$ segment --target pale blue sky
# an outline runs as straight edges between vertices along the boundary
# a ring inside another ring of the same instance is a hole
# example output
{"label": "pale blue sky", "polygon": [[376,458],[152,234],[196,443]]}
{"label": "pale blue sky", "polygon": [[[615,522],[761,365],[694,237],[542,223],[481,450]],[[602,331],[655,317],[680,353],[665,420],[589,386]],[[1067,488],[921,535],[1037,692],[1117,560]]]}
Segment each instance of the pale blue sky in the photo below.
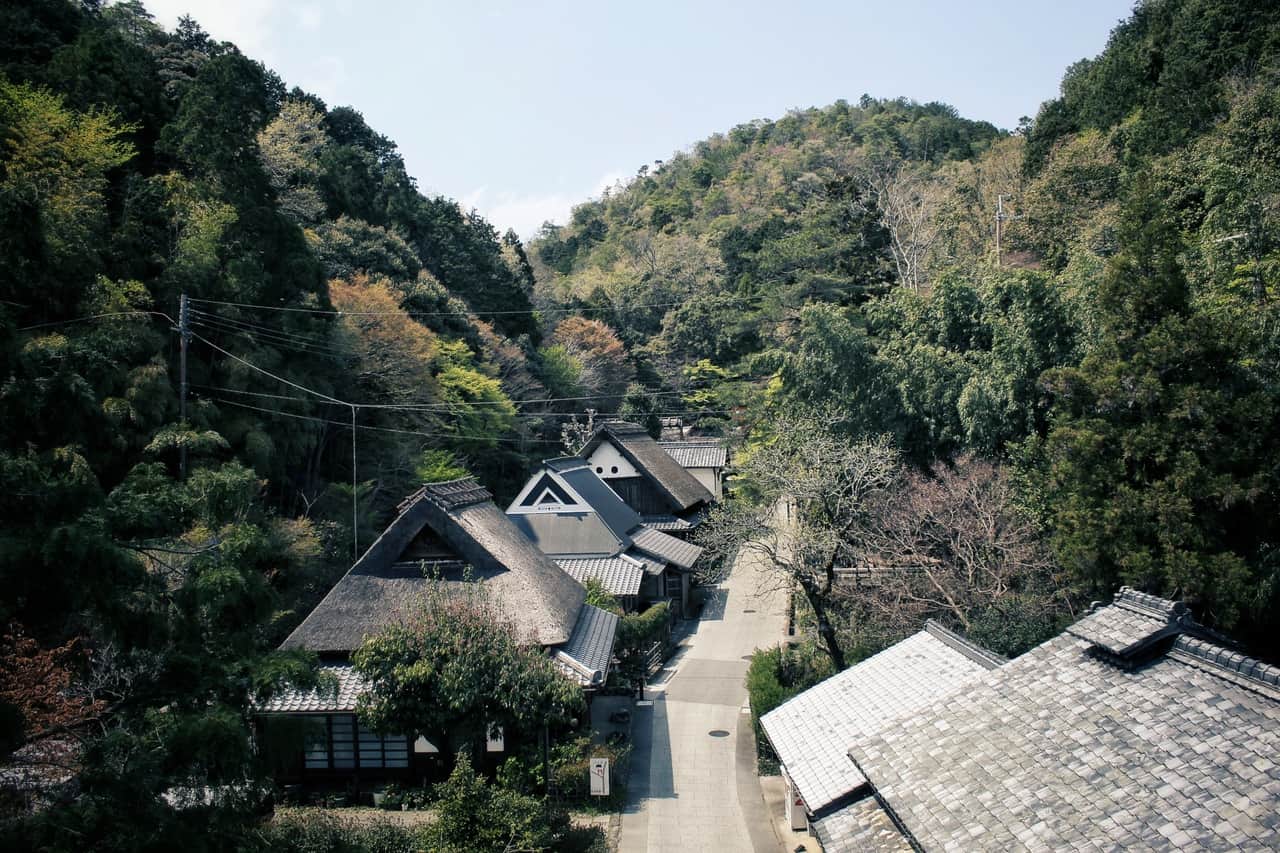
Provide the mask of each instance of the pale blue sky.
{"label": "pale blue sky", "polygon": [[371,127],[396,141],[421,188],[472,205],[501,229],[511,226],[527,238],[545,218],[564,221],[571,206],[639,168],[738,123],[868,94],[950,102],[962,115],[1010,128],[1056,93],[1063,71],[1071,63],[1100,52],[1112,27],[1130,12],[1132,0],[1000,0],[964,3],[929,0],[818,2],[575,2],[409,2],[398,0],[143,0],[160,22],[168,27],[187,12],[216,38],[230,40],[280,73],[287,83],[312,91],[332,106],[349,104],[362,112]]}

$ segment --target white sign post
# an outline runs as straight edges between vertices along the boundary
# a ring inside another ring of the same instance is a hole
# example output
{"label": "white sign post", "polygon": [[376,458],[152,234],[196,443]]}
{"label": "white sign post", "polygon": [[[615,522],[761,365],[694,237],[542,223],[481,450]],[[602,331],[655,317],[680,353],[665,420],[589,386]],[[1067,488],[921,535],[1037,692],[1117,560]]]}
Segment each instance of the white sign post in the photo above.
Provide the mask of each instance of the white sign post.
{"label": "white sign post", "polygon": [[605,758],[591,758],[589,771],[590,783],[590,793],[594,796],[609,796],[610,790],[609,759]]}

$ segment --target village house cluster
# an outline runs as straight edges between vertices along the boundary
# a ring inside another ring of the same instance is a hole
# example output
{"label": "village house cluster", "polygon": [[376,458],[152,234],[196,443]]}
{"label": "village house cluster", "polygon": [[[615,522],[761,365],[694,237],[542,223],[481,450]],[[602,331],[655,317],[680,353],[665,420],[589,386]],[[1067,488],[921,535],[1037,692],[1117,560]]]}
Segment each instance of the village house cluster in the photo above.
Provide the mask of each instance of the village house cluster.
{"label": "village house cluster", "polygon": [[[1135,848],[1275,849],[1280,833],[1280,669],[1239,654],[1228,639],[1197,624],[1184,605],[1124,588],[1110,604],[1098,604],[1057,637],[1010,661],[931,621],[917,633],[805,691],[761,717],[761,727],[781,762],[790,827],[811,832],[826,851]],[[723,492],[727,452],[719,441],[673,433],[657,441],[636,424],[609,422],[598,427],[577,455],[545,460],[503,511],[472,478],[425,485],[402,503],[394,521],[281,646],[317,653],[327,687],[285,690],[257,708],[259,733],[267,743],[276,729],[301,726],[305,737],[275,764],[280,781],[366,784],[431,775],[439,758],[437,747],[420,734],[381,734],[363,728],[355,712],[365,686],[349,658],[367,637],[410,616],[429,585],[484,580],[496,605],[529,642],[538,644],[590,699],[608,680],[620,617],[586,603],[586,584],[597,581],[629,614],[666,601],[674,617],[695,616],[691,579],[704,555],[688,538]],[[497,730],[485,748],[498,754],[512,747]]]}
{"label": "village house cluster", "polygon": [[[725,446],[714,439],[666,438],[661,444],[635,423],[609,422],[598,428],[577,456],[547,460],[529,479],[505,512],[493,503],[493,496],[471,478],[425,485],[401,503],[395,519],[280,647],[314,652],[320,659],[321,684],[315,688],[284,690],[256,708],[260,741],[276,745],[273,761],[280,781],[329,783],[421,778],[433,771],[439,749],[421,734],[378,734],[362,726],[356,715],[357,702],[366,685],[349,660],[366,638],[411,617],[431,584],[456,585],[482,580],[499,612],[514,624],[524,640],[539,645],[590,697],[605,684],[614,653],[618,616],[586,603],[585,583],[596,578],[630,613],[666,600],[677,617],[690,614],[691,577],[703,550],[686,539],[721,492],[726,460]],[[497,753],[507,749],[500,732],[493,734],[486,748]],[[302,739],[272,736],[301,727]]]}

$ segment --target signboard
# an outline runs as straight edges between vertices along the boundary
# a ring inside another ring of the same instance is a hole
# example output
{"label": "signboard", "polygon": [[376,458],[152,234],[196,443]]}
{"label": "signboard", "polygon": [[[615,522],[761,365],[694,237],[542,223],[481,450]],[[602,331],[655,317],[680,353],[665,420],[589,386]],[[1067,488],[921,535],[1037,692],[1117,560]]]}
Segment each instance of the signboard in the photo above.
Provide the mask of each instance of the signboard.
{"label": "signboard", "polygon": [[610,790],[609,758],[591,758],[589,771],[590,783],[590,793],[594,796],[609,796]]}

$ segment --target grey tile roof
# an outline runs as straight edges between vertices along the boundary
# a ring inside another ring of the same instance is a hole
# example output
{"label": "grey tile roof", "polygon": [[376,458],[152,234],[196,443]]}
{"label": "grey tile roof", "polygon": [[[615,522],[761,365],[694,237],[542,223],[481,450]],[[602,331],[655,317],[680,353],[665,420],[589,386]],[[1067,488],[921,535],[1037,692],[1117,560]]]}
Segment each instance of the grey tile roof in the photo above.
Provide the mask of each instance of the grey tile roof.
{"label": "grey tile roof", "polygon": [[525,493],[549,473],[561,478],[573,496],[574,505],[550,511],[530,512],[513,501],[507,512],[513,523],[545,553],[554,557],[596,557],[617,555],[632,545],[629,533],[641,524],[641,517],[618,496],[587,464],[580,456],[544,460],[543,466],[530,477],[521,493]]}
{"label": "grey tile roof", "polygon": [[641,522],[647,527],[664,532],[685,531],[692,530],[696,526],[688,520],[669,515],[660,516],[650,515],[644,515]]}
{"label": "grey tile roof", "polygon": [[712,503],[713,497],[701,483],[665,452],[643,427],[629,422],[606,422],[599,427],[577,455],[586,458],[604,441],[609,440],[671,503],[673,512],[682,512],[698,505]]}
{"label": "grey tile roof", "polygon": [[406,551],[424,531],[431,531],[451,562],[461,561],[473,568],[475,578],[485,581],[501,611],[511,619],[526,640],[549,646],[568,641],[585,597],[582,587],[536,548],[492,501],[490,494],[470,478],[425,486],[400,505],[400,514],[281,646],[319,652],[348,653],[359,647],[364,638],[404,619],[412,611],[431,582],[416,561],[402,561]]}
{"label": "grey tile roof", "polygon": [[1089,641],[1106,653],[1122,658],[1132,657],[1151,644],[1160,641],[1182,630],[1184,623],[1189,617],[1185,606],[1141,593],[1126,587],[1121,589],[1112,606],[1101,608],[1070,626],[1067,631],[1075,636]]}
{"label": "grey tile roof", "polygon": [[713,439],[687,439],[683,440],[660,441],[658,445],[680,465],[685,468],[724,468],[727,461],[727,450],[720,441]]}
{"label": "grey tile roof", "polygon": [[704,550],[699,546],[650,528],[643,526],[630,534],[635,547],[644,552],[663,559],[685,569],[691,569]]}
{"label": "grey tile roof", "polygon": [[599,686],[605,682],[612,656],[619,616],[590,605],[583,605],[569,641],[553,649],[554,660],[566,673],[575,678],[584,686]]}
{"label": "grey tile roof", "polygon": [[863,853],[909,853],[913,849],[905,837],[899,832],[886,812],[881,809],[875,798],[867,794],[865,798],[825,817],[812,821],[813,832],[827,853],[838,851],[859,851]]}
{"label": "grey tile roof", "polygon": [[899,716],[914,711],[980,677],[1001,660],[985,652],[966,651],[957,644],[964,641],[933,625],[803,692],[761,717],[761,725],[810,812],[817,812],[864,784],[866,780],[848,757],[849,746]]}
{"label": "grey tile roof", "polygon": [[329,713],[354,712],[359,695],[366,689],[366,683],[349,663],[323,664],[316,669],[323,682],[315,688],[308,689],[288,688],[277,693],[269,700],[255,707],[257,713]]}
{"label": "grey tile roof", "polygon": [[[1171,639],[1160,619],[1145,628],[1166,638],[1130,666],[1112,651],[1147,642],[1131,614],[1143,601],[1123,592],[1106,610],[1090,614],[1066,632],[946,697],[851,745],[850,755],[910,834],[924,849],[1276,849],[1280,842],[1280,671],[1189,635]],[[1160,602],[1187,633],[1196,627],[1166,602]]]}
{"label": "grey tile roof", "polygon": [[601,518],[619,538],[624,538],[627,533],[641,523],[639,515],[629,506],[587,465],[585,460],[579,457],[571,457],[577,464],[571,467],[563,466],[557,471],[569,485]]}
{"label": "grey tile roof", "polygon": [[556,559],[557,564],[575,580],[584,585],[589,579],[598,579],[606,591],[615,596],[632,596],[638,594],[640,585],[645,572],[645,566],[631,559],[620,556],[616,557],[575,559],[571,558]]}
{"label": "grey tile roof", "polygon": [[665,570],[667,566],[667,561],[663,559],[659,559],[649,555],[637,549],[633,548],[625,552],[627,557],[635,560],[641,564],[645,573],[651,575],[661,575]]}

